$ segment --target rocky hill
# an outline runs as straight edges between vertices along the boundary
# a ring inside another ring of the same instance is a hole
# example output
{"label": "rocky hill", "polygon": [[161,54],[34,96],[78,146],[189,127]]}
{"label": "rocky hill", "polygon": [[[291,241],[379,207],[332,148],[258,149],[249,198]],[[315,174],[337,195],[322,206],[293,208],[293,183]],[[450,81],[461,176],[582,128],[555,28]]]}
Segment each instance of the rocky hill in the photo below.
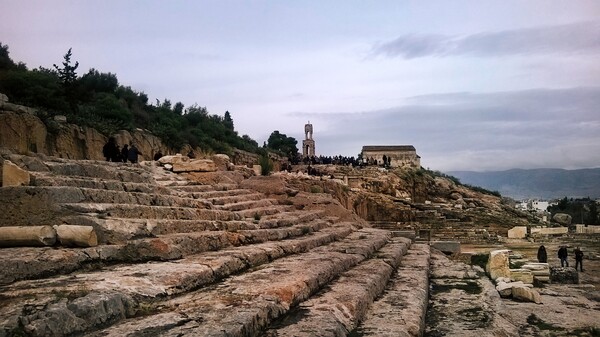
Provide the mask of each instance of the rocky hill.
{"label": "rocky hill", "polygon": [[532,169],[528,170],[518,169],[503,171],[480,172],[464,171],[447,172],[449,174],[458,178],[464,183],[498,191],[503,195],[519,200],[531,198],[538,199],[556,199],[565,197],[600,198],[600,168],[593,168],[589,169],[570,170],[558,169]]}

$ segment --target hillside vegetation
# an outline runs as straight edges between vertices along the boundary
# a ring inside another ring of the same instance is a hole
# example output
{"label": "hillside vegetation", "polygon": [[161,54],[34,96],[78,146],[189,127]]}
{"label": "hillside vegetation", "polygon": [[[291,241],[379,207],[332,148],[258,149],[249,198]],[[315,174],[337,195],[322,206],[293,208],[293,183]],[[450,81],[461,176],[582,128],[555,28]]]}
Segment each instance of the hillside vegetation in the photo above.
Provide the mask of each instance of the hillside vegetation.
{"label": "hillside vegetation", "polygon": [[167,146],[178,149],[187,144],[205,151],[230,154],[234,148],[256,153],[263,152],[257,142],[246,135],[240,136],[235,130],[231,114],[227,110],[223,116],[212,114],[204,107],[194,104],[186,108],[182,102],[173,103],[166,98],[162,101],[150,102],[146,94],[119,83],[116,74],[103,72],[93,68],[80,76],[78,62],[74,61],[71,49],[64,55],[62,63],[54,65],[52,69],[44,68],[30,69],[22,62],[16,63],[9,56],[8,46],[0,44],[0,93],[6,94],[11,102],[37,108],[39,117],[48,123],[54,115],[66,115],[70,123],[92,127],[108,136],[119,130],[147,129],[162,140]]}

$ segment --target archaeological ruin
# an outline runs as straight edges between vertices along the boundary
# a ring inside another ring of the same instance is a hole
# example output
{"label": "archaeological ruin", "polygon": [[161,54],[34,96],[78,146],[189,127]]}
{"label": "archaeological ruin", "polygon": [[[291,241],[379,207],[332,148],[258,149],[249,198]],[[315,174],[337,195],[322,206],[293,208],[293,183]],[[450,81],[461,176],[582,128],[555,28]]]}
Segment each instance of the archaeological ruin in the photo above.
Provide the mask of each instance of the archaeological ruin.
{"label": "archaeological ruin", "polygon": [[[43,123],[28,109],[0,100],[0,325],[0,336],[428,336],[598,336],[600,269],[599,234],[569,232],[558,237],[541,231],[532,236],[514,237],[525,228],[547,226],[530,214],[514,209],[501,197],[475,190],[421,167],[414,146],[364,146],[363,156],[380,160],[390,156],[392,167],[337,165],[314,165],[321,175],[309,176],[304,165],[263,177],[252,165],[258,159],[248,152],[236,151],[232,157],[215,153],[199,159],[177,154],[130,164],[103,161],[100,149],[107,138],[96,131],[62,122],[50,137]],[[559,267],[556,251],[558,245],[581,246],[585,254],[585,273]],[[155,149],[168,150],[157,138],[138,130],[119,134],[129,142],[133,138],[145,154]],[[306,124],[302,155],[315,155],[311,123]],[[536,254],[540,243],[548,248],[548,263],[537,263]]]}
{"label": "archaeological ruin", "polygon": [[407,166],[417,168],[421,167],[419,154],[417,155],[415,147],[411,145],[397,145],[395,146],[363,146],[361,153],[363,159],[368,160],[374,160],[379,164],[384,164],[384,157],[389,161],[391,167],[402,167]]}

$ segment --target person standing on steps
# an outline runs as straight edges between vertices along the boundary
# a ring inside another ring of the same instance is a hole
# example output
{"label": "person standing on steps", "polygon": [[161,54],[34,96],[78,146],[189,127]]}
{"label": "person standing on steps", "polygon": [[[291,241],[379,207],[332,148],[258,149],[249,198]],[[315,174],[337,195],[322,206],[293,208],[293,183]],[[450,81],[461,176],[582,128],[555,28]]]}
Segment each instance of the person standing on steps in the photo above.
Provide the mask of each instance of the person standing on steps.
{"label": "person standing on steps", "polygon": [[116,143],[116,139],[113,137],[109,137],[108,141],[107,142],[103,147],[103,154],[107,162],[108,161],[116,161],[119,153],[119,150]]}
{"label": "person standing on steps", "polygon": [[142,155],[142,154],[132,142],[131,146],[128,151],[128,160],[132,163],[137,163],[138,161],[138,155]]}
{"label": "person standing on steps", "polygon": [[561,246],[559,250],[558,251],[558,256],[561,262],[561,267],[569,267],[568,261],[567,260],[568,254],[566,246]]}
{"label": "person standing on steps", "polygon": [[123,162],[126,163],[127,163],[128,158],[129,154],[129,151],[128,144],[124,144],[123,149],[121,151],[121,157]]}
{"label": "person standing on steps", "polygon": [[538,262],[543,263],[547,263],[547,253],[545,248],[544,245],[541,245],[538,250],[537,255]]}
{"label": "person standing on steps", "polygon": [[574,251],[576,263],[575,269],[577,270],[578,265],[579,267],[581,272],[583,272],[583,265],[582,267],[583,257],[584,255],[580,248],[581,247],[576,247],[576,248]]}

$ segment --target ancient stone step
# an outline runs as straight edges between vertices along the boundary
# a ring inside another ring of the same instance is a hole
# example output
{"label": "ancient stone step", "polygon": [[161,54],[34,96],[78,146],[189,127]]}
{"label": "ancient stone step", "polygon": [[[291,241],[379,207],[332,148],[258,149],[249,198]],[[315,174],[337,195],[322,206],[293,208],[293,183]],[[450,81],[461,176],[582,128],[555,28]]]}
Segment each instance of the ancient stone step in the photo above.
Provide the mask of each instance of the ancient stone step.
{"label": "ancient stone step", "polygon": [[298,223],[310,221],[316,219],[323,217],[324,211],[320,210],[314,210],[310,211],[290,211],[278,213],[271,215],[267,215],[261,218],[259,222],[260,228],[270,228],[291,226]]}
{"label": "ancient stone step", "polygon": [[410,239],[398,238],[380,250],[375,257],[362,263],[341,275],[341,277],[330,284],[321,293],[302,303],[283,318],[271,326],[265,336],[279,337],[292,336],[298,337],[307,336],[345,336],[356,327],[365,315],[369,306],[378,295],[382,293],[391,275],[410,245]]}
{"label": "ancient stone step", "polygon": [[264,216],[273,215],[284,212],[288,211],[293,210],[293,206],[281,205],[272,205],[270,206],[266,206],[242,210],[233,212],[237,215],[242,218],[249,218],[260,219]]}
{"label": "ancient stone step", "polygon": [[[224,248],[218,251],[204,252],[198,255],[191,255],[175,262],[156,262],[149,265],[141,264],[137,267],[132,266],[114,267],[130,270],[131,268],[160,270],[159,266],[187,263],[207,265],[211,267],[216,277],[221,278],[248,268],[288,255],[307,251],[318,246],[346,237],[354,230],[349,223],[340,223],[323,229],[312,234],[280,241],[272,241],[251,245]],[[133,262],[124,259],[125,245],[104,245],[96,247],[79,249],[53,248],[10,248],[1,250],[0,269],[5,270],[11,270],[11,273],[0,273],[0,285],[27,279],[32,279],[59,274],[67,274],[94,264],[98,265],[111,264],[118,262]],[[192,266],[187,272],[193,274],[193,270]],[[145,277],[143,273],[138,277]]]}
{"label": "ancient stone step", "polygon": [[184,207],[151,206],[130,204],[90,203],[65,203],[60,206],[67,211],[84,214],[88,214],[100,217],[131,218],[162,219],[181,219],[190,220],[199,219],[228,221],[229,220],[239,220],[243,218],[234,212],[224,210],[204,209]]}
{"label": "ancient stone step", "polygon": [[424,330],[424,321],[427,308],[429,284],[428,277],[430,254],[429,246],[425,244],[413,244],[406,255],[402,259],[396,273],[389,282],[383,295],[371,305],[363,322],[350,335],[380,337],[405,336],[421,336]]}
{"label": "ancient stone step", "polygon": [[[188,268],[174,265],[162,272],[154,272],[153,263],[142,273],[132,270],[121,271],[124,278],[120,280],[106,277],[99,283],[90,281],[89,285],[100,288],[76,292],[78,282],[60,283],[68,293],[70,283],[72,297],[56,302],[57,293],[52,293],[52,282],[44,289],[51,294],[31,294],[42,288],[38,286],[21,290],[24,300],[11,302],[11,306],[0,307],[0,322],[17,324],[22,321],[22,329],[31,336],[64,335],[80,332],[90,336],[128,336],[139,335],[141,329],[152,334],[190,336],[231,336],[254,335],[273,318],[288,310],[289,306],[301,302],[341,273],[369,257],[386,243],[389,237],[387,232],[365,229],[354,232],[340,241],[315,248],[305,253],[284,257],[262,265],[253,271],[231,277],[212,287],[186,293],[165,301],[156,302],[168,288],[178,293],[196,288],[212,273],[211,267],[218,265],[219,256],[205,267],[197,266],[193,275],[188,278]],[[116,322],[125,317],[131,317],[139,315],[92,334],[89,330]],[[30,309],[23,311],[17,308],[26,306]],[[171,312],[175,315],[165,316],[163,312]],[[152,302],[147,302],[143,299],[156,299]],[[151,325],[154,330],[144,330]],[[176,286],[182,282],[186,286]],[[13,290],[11,294],[20,293]],[[36,306],[28,305],[36,302]]]}
{"label": "ancient stone step", "polygon": [[34,194],[45,197],[57,203],[103,203],[126,204],[132,204],[152,206],[175,206],[201,208],[211,208],[211,204],[205,201],[191,198],[183,198],[166,194],[134,192],[84,188],[67,186],[20,186],[18,187],[13,187],[13,190],[21,189],[28,194]]}
{"label": "ancient stone step", "polygon": [[143,183],[127,182],[116,180],[112,180],[87,177],[83,178],[79,177],[69,177],[52,175],[47,173],[32,172],[31,186],[65,186],[86,188],[95,189],[132,192],[151,193],[171,194],[171,190],[161,186],[145,182]]}
{"label": "ancient stone step", "polygon": [[90,161],[49,162],[45,163],[52,174],[73,177],[87,177],[141,183],[147,183],[155,181],[150,171],[140,166],[128,165],[117,163]]}
{"label": "ancient stone step", "polygon": [[[256,192],[251,190],[245,189],[239,189],[235,189],[221,190],[210,190],[202,192],[195,192],[183,191],[172,189],[173,193],[181,196],[185,196],[197,199],[202,199],[213,200],[233,196],[239,196],[249,194],[255,194]],[[198,185],[201,186],[207,186],[205,185]]]}
{"label": "ancient stone step", "polygon": [[[208,201],[214,205],[219,205],[224,206],[230,204],[234,204],[247,201],[256,201],[265,198],[265,195],[261,193],[248,193],[244,190],[232,190],[234,191],[245,191],[239,194],[232,194],[225,196],[218,197],[202,198]],[[230,190],[225,192],[231,192]]]}
{"label": "ancient stone step", "polygon": [[210,185],[204,185],[191,182],[187,181],[174,181],[172,185],[169,184],[163,185],[173,188],[174,190],[186,192],[202,192],[219,191],[223,191],[239,189],[237,184],[225,184],[225,183]]}
{"label": "ancient stone step", "polygon": [[216,209],[220,209],[232,211],[242,211],[246,210],[272,206],[277,204],[277,201],[273,199],[260,199],[258,200],[249,200],[231,203],[223,205],[219,205],[215,206]]}

